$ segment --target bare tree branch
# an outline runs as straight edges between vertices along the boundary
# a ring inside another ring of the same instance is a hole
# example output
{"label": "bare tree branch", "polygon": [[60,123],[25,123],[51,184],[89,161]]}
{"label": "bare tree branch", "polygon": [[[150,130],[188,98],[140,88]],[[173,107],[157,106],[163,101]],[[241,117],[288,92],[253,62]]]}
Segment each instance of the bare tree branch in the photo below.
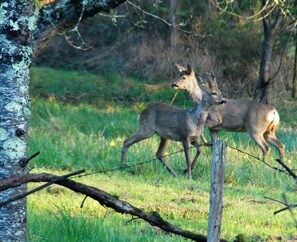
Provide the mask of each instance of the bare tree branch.
{"label": "bare tree branch", "polygon": [[57,182],[57,181],[61,181],[66,179],[72,176],[74,176],[82,173],[86,171],[84,170],[78,170],[80,171],[72,172],[63,176],[60,176],[56,179],[58,180],[53,180],[33,189],[22,194],[18,194],[17,196],[9,198],[8,200],[1,202],[0,203],[0,207],[2,207],[10,203],[18,200],[28,196],[29,195],[41,190]]}
{"label": "bare tree branch", "polygon": [[[211,4],[221,12],[225,12],[233,16],[237,17],[241,19],[250,20],[259,21],[263,19],[263,13],[266,11],[272,12],[275,7],[275,4],[268,1],[266,2],[264,6],[262,6],[260,10],[254,14],[250,16],[245,16],[238,14],[233,11],[228,11],[227,9],[231,2],[230,3],[226,3],[226,5],[224,8],[220,6],[220,4],[215,0],[209,0]],[[264,18],[266,15],[267,14],[264,14]]]}
{"label": "bare tree branch", "polygon": [[109,10],[115,8],[127,0],[76,0],[62,0],[57,3],[53,3],[43,6],[40,10],[39,18],[37,22],[37,27],[34,34],[34,56],[38,55],[57,34],[63,33],[67,30],[71,29],[76,26],[79,21],[91,17],[100,12],[109,12]]}
{"label": "bare tree branch", "polygon": [[[70,189],[71,190],[85,195],[99,202],[102,206],[111,208],[120,213],[127,214],[138,217],[144,220],[149,223],[153,226],[157,226],[163,230],[172,233],[176,234],[195,241],[207,241],[206,236],[194,233],[190,231],[184,230],[166,221],[156,212],[146,212],[128,203],[118,199],[115,197],[97,188],[90,186],[77,182],[63,178],[61,181],[61,177],[45,173],[40,174],[32,174],[12,177],[12,178],[1,180],[0,185],[0,191],[2,191],[13,187],[17,187],[25,183],[34,182],[42,182],[55,183]],[[225,240],[219,240],[222,241],[227,241]]]}

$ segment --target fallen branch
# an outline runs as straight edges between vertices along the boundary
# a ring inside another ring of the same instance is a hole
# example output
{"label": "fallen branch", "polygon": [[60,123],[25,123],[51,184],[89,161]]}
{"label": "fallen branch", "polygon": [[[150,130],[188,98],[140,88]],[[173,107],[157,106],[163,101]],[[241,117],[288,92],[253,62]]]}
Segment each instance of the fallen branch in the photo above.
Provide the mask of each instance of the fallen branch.
{"label": "fallen branch", "polygon": [[120,213],[127,214],[138,217],[146,221],[152,225],[160,228],[165,231],[176,234],[195,241],[207,241],[207,237],[203,235],[198,234],[185,230],[183,230],[176,226],[171,224],[163,219],[157,212],[146,212],[128,203],[118,199],[115,197],[97,188],[90,186],[77,182],[63,178],[61,181],[61,177],[50,174],[44,173],[39,174],[31,174],[13,177],[8,179],[1,180],[0,185],[0,191],[19,186],[25,183],[34,182],[44,182],[55,183],[68,188],[73,191],[83,194],[99,202],[102,206],[111,208]]}
{"label": "fallen branch", "polygon": [[284,162],[279,159],[276,159],[277,162],[287,171],[289,175],[293,177],[295,181],[297,180],[297,176]]}
{"label": "fallen branch", "polygon": [[84,170],[85,169],[73,172],[72,172],[63,176],[57,176],[57,178],[47,183],[33,189],[22,194],[20,194],[14,197],[8,199],[8,200],[1,202],[0,203],[0,207],[2,207],[12,202],[16,201],[25,197],[36,192],[45,188],[53,184],[66,179],[72,176],[74,176],[82,173],[86,171]]}

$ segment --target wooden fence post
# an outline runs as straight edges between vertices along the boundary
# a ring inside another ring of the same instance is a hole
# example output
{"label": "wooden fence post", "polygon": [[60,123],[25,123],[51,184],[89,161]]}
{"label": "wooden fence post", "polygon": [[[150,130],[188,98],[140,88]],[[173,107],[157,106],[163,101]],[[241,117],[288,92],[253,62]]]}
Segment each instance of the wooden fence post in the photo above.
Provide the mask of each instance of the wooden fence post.
{"label": "wooden fence post", "polygon": [[207,242],[217,242],[220,240],[221,224],[222,217],[223,201],[223,188],[225,168],[226,154],[226,146],[225,141],[219,140],[214,142],[212,149],[212,173],[211,177],[210,198],[210,206],[208,222],[208,231]]}

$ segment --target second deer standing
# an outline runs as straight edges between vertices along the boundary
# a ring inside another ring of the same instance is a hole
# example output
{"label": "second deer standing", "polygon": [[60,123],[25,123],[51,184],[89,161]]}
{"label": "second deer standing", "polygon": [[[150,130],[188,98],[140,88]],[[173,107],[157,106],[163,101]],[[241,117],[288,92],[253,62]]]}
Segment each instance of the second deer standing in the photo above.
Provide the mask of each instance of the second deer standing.
{"label": "second deer standing", "polygon": [[[197,139],[202,133],[204,128],[205,122],[210,106],[225,103],[223,98],[214,79],[208,76],[206,80],[205,91],[201,90],[195,77],[195,73],[188,64],[188,68],[183,68],[177,80],[172,86],[180,84],[179,89],[182,85],[182,83],[192,83],[190,95],[195,103],[195,108],[192,110],[187,110],[181,109],[168,105],[162,103],[154,104],[142,111],[139,118],[140,122],[139,131],[124,141],[122,151],[121,163],[125,162],[126,158],[126,154],[130,146],[140,141],[148,138],[157,133],[160,137],[160,144],[156,156],[173,176],[176,176],[176,174],[167,162],[165,158],[165,151],[171,140],[178,141],[183,144],[184,151],[187,164],[187,175],[190,180],[192,176],[191,171],[201,151]],[[197,152],[193,160],[191,161],[189,149],[191,144],[196,147]]]}
{"label": "second deer standing", "polygon": [[[212,143],[217,139],[218,132],[224,130],[236,132],[248,132],[249,134],[261,149],[263,154],[263,160],[266,159],[270,151],[268,143],[275,147],[278,151],[280,160],[284,162],[284,150],[285,146],[278,139],[275,133],[280,121],[280,117],[275,107],[262,103],[260,103],[254,100],[242,100],[226,99],[226,105],[221,107],[212,107],[209,112],[205,125],[210,130]],[[207,141],[202,134],[203,143],[207,143]]]}
{"label": "second deer standing", "polygon": [[[265,160],[270,151],[268,143],[275,147],[278,151],[280,160],[284,162],[284,150],[285,146],[278,140],[275,133],[280,121],[280,117],[275,107],[252,100],[242,100],[226,99],[226,105],[214,105],[210,107],[207,118],[204,126],[210,129],[212,144],[217,138],[218,132],[224,130],[238,132],[248,132],[249,134],[261,149],[263,154],[263,160]],[[195,92],[195,83],[187,82],[185,81],[174,84],[176,89],[184,89],[191,94],[191,93]],[[177,68],[181,71],[186,69],[184,67],[177,65]],[[202,137],[204,144],[208,143],[202,132]],[[185,79],[187,80],[193,81],[193,79]],[[194,98],[192,102],[196,103]]]}

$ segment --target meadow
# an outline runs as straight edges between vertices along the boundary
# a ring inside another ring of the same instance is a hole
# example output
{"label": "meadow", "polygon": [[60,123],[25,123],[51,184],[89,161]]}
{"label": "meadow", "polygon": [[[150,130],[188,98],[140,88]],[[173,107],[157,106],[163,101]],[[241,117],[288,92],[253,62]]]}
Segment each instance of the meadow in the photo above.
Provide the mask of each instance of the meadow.
{"label": "meadow", "polygon": [[[187,180],[183,172],[186,165],[183,153],[170,154],[181,149],[181,144],[172,141],[168,149],[168,161],[178,174],[177,178],[172,177],[155,157],[159,141],[158,137],[153,137],[131,147],[127,154],[127,161],[131,165],[146,161],[148,163],[110,172],[103,171],[120,167],[120,157],[123,140],[138,130],[138,113],[151,103],[156,102],[170,103],[176,91],[166,85],[155,89],[153,85],[168,83],[169,80],[160,80],[150,86],[130,78],[118,76],[103,76],[82,72],[74,72],[33,67],[31,71],[31,82],[30,86],[32,115],[29,122],[29,154],[41,151],[40,155],[30,162],[31,173],[47,172],[55,174],[63,174],[80,169],[86,169],[86,173],[96,173],[92,175],[74,178],[74,180],[97,187],[146,211],[157,211],[166,220],[185,229],[206,235],[209,204],[209,192],[211,168],[211,153],[209,147],[203,147],[203,152],[196,165],[192,180]],[[287,211],[276,215],[272,214],[283,205],[263,197],[269,197],[283,202],[284,195],[290,203],[296,203],[296,184],[291,177],[273,170],[254,158],[227,147],[227,160],[224,187],[224,204],[222,228],[222,238],[232,241],[239,237],[245,241],[286,241],[297,237],[297,232],[294,215]],[[28,197],[28,241],[187,241],[181,237],[163,232],[159,229],[131,216],[119,214],[111,209],[105,208],[88,197],[82,209],[80,207],[84,196],[57,186],[52,186]],[[286,162],[292,169],[296,168],[295,156],[297,152],[296,148],[297,106],[292,100],[283,100],[277,105],[282,121],[276,135],[286,146]],[[260,150],[246,133],[221,132],[220,138],[226,141],[227,145],[233,146],[257,156],[261,156]],[[173,105],[186,108],[192,105],[185,94],[180,90]],[[274,159],[278,156],[273,147],[267,163],[278,166]],[[208,130],[204,132],[209,139]],[[37,184],[30,184],[30,189]]]}

